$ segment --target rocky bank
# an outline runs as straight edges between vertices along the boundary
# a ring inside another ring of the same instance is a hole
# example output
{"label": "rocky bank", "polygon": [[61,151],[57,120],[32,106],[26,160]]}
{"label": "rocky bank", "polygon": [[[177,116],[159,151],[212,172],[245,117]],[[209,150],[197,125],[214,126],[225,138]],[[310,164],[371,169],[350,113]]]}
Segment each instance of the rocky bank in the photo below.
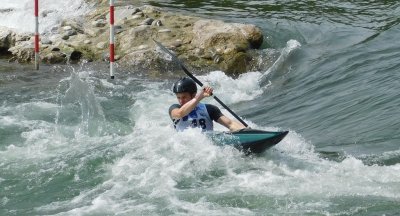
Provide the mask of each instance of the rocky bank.
{"label": "rocky bank", "polygon": [[[122,67],[127,67],[147,70],[154,73],[159,73],[167,68],[166,64],[172,64],[165,59],[165,55],[157,48],[152,39],[159,41],[179,56],[189,67],[197,72],[215,70],[221,70],[231,75],[236,75],[254,69],[255,62],[254,49],[259,49],[263,41],[263,35],[261,30],[256,26],[250,24],[232,23],[173,13],[153,6],[123,6],[115,8],[115,24],[116,40],[115,44],[117,64]],[[109,57],[109,13],[107,4],[97,5],[94,10],[87,14],[83,23],[75,20],[65,20],[58,26],[53,27],[50,32],[41,35],[40,50],[40,56],[42,63],[53,64],[70,62],[74,63],[82,61],[108,61]],[[33,33],[17,33],[10,29],[0,27],[0,54],[7,57],[12,61],[27,63],[34,61],[33,38]],[[42,12],[41,16],[46,16]]]}

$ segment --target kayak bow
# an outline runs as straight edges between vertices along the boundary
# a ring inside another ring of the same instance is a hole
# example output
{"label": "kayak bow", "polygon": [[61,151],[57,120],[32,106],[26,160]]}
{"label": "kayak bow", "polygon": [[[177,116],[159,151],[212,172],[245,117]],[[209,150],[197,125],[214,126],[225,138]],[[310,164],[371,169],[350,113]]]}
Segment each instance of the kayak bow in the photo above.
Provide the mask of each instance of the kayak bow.
{"label": "kayak bow", "polygon": [[231,145],[246,153],[254,153],[258,154],[263,152],[269,148],[279,143],[288,133],[288,131],[273,132],[246,128],[241,130],[233,132],[227,132],[213,133],[210,138],[215,142],[222,145]]}

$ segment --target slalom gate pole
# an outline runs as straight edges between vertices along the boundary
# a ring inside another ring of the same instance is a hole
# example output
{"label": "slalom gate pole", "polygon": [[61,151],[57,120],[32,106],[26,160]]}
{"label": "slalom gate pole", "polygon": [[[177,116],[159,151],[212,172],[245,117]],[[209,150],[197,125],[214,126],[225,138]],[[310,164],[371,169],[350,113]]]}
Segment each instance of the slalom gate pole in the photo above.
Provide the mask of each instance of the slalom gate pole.
{"label": "slalom gate pole", "polygon": [[110,58],[109,56],[110,62],[110,78],[113,79],[114,79],[114,70],[115,70],[114,66],[115,58],[114,59],[115,51],[114,44],[115,40],[115,36],[114,19],[114,0],[110,0],[110,46],[109,44],[110,50]]}
{"label": "slalom gate pole", "polygon": [[39,70],[39,34],[39,21],[38,17],[39,13],[39,0],[34,0],[34,7],[35,25],[34,42],[35,61],[35,69],[38,70]]}

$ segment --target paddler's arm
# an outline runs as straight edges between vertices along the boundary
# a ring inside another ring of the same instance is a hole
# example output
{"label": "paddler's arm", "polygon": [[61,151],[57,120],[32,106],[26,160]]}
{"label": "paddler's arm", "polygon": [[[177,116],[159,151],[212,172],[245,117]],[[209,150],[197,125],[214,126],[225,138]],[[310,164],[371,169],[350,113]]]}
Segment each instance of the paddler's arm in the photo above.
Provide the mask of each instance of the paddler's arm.
{"label": "paddler's arm", "polygon": [[196,96],[186,103],[179,108],[174,108],[176,109],[171,110],[171,118],[174,119],[178,119],[182,118],[190,113],[197,105],[203,98],[211,96],[212,94],[213,89],[210,87],[206,87],[200,91]]}
{"label": "paddler's arm", "polygon": [[239,122],[232,120],[224,115],[220,117],[217,122],[228,128],[231,131],[236,131],[244,128],[246,127]]}

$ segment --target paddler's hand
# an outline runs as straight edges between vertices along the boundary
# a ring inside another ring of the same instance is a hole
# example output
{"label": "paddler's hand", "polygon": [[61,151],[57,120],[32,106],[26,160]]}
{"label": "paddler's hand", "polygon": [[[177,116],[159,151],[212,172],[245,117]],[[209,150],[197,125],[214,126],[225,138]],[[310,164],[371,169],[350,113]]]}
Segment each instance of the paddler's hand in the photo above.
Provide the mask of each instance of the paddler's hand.
{"label": "paddler's hand", "polygon": [[208,97],[212,96],[213,92],[213,88],[212,88],[208,86],[207,86],[203,88],[201,92],[203,99],[204,97]]}

